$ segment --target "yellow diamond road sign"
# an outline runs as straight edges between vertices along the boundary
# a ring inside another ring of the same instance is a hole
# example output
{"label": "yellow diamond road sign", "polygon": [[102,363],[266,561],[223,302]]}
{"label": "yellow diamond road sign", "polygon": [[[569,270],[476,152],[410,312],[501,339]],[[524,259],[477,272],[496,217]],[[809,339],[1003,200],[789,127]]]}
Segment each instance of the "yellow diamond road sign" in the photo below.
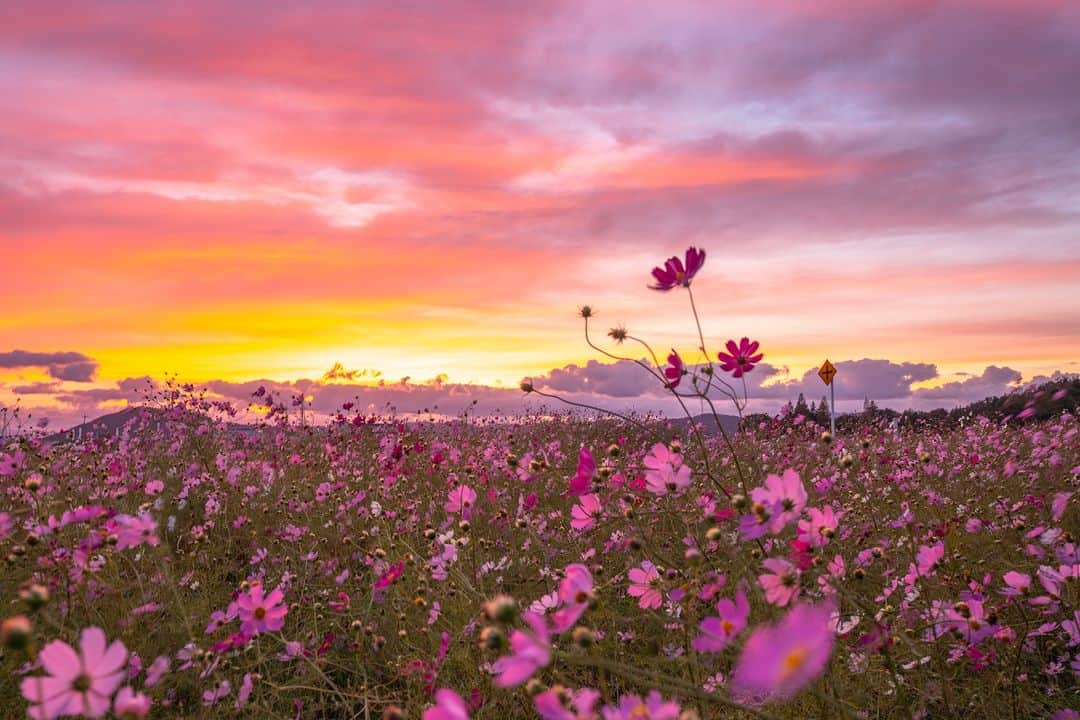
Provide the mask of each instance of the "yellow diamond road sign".
{"label": "yellow diamond road sign", "polygon": [[819,370],[819,376],[826,385],[831,385],[833,379],[836,374],[836,368],[832,365],[830,361],[826,359],[826,360]]}

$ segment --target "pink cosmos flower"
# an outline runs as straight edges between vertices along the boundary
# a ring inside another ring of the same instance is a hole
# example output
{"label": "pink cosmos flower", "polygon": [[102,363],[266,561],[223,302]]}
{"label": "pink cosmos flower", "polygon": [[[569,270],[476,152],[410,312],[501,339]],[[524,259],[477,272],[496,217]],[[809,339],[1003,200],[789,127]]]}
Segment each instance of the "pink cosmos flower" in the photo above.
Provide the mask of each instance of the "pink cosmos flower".
{"label": "pink cosmos flower", "polygon": [[799,594],[799,570],[784,558],[768,558],[762,563],[765,568],[771,571],[771,574],[761,574],[758,579],[760,585],[765,590],[767,602],[781,607],[785,606]]}
{"label": "pink cosmos flower", "polygon": [[578,463],[575,476],[571,480],[568,495],[580,496],[588,492],[592,481],[596,473],[596,462],[591,452],[586,448],[582,447],[579,452]]}
{"label": "pink cosmos flower", "polygon": [[749,605],[744,592],[740,589],[736,595],[734,602],[725,598],[718,601],[717,606],[719,617],[711,616],[701,621],[700,626],[701,634],[692,641],[693,648],[698,652],[709,653],[716,653],[721,651],[731,643],[746,626],[749,615]]}
{"label": "pink cosmos flower", "polygon": [[374,590],[380,590],[386,588],[393,584],[403,573],[405,565],[404,561],[400,561],[391,565],[388,570],[379,577],[374,584]]}
{"label": "pink cosmos flower", "polygon": [[252,585],[248,593],[242,593],[237,599],[238,616],[241,622],[241,632],[247,635],[252,636],[263,632],[280,630],[284,625],[284,619],[288,611],[287,605],[282,604],[284,595],[280,589],[276,589],[264,598],[262,585],[257,583]]}
{"label": "pink cosmos flower", "polygon": [[593,593],[593,578],[588,568],[582,564],[570,564],[565,569],[565,578],[561,581],[558,593],[561,606],[552,617],[552,630],[558,633],[563,632],[573,626],[586,610]]}
{"label": "pink cosmos flower", "polygon": [[588,494],[580,497],[579,502],[571,510],[572,519],[571,523],[571,527],[578,530],[590,530],[595,526],[597,517],[601,514],[602,510],[599,496],[595,494]]}
{"label": "pink cosmos flower", "polygon": [[657,283],[649,286],[652,290],[667,291],[679,286],[689,287],[690,281],[702,267],[705,259],[705,250],[699,250],[695,247],[689,247],[685,254],[685,265],[679,257],[673,256],[666,261],[663,267],[655,267],[651,272]]}
{"label": "pink cosmos flower", "polygon": [[562,697],[558,691],[553,689],[539,694],[534,698],[534,705],[539,715],[545,720],[591,720],[596,717],[594,707],[600,696],[600,691],[590,688],[584,688],[573,691],[569,699],[569,707],[562,704]]}
{"label": "pink cosmos flower", "polygon": [[792,469],[786,469],[782,476],[771,474],[767,476],[764,487],[754,488],[751,492],[751,498],[755,505],[755,515],[766,518],[769,530],[774,534],[779,534],[790,523],[798,519],[808,500],[808,495],[798,473]]}
{"label": "pink cosmos flower", "polygon": [[932,574],[943,558],[945,550],[944,544],[939,542],[932,546],[920,546],[917,556],[917,570],[919,575],[928,575]]}
{"label": "pink cosmos flower", "polygon": [[154,546],[158,546],[161,540],[155,535],[157,526],[153,518],[147,513],[142,513],[137,517],[126,515],[118,515],[112,520],[115,524],[118,541],[116,546],[117,550],[123,550],[132,547],[136,547],[144,543]]}
{"label": "pink cosmos flower", "polygon": [[755,628],[743,649],[731,680],[732,689],[740,696],[754,700],[790,698],[822,674],[830,658],[835,638],[829,622],[834,607],[828,603],[816,606],[803,604],[793,607],[779,623]]}
{"label": "pink cosmos flower", "polygon": [[423,720],[469,720],[468,709],[462,697],[451,689],[443,688],[437,691],[435,698],[437,704],[424,712]]}
{"label": "pink cosmos flower", "polygon": [[454,513],[460,513],[463,520],[470,520],[477,496],[476,492],[466,485],[461,485],[451,490],[444,508],[447,512]]}
{"label": "pink cosmos flower", "polygon": [[800,541],[812,547],[821,548],[828,544],[838,526],[839,517],[833,510],[831,506],[827,506],[823,509],[809,508],[807,512],[809,519],[799,520],[797,534]]}
{"label": "pink cosmos flower", "polygon": [[646,700],[635,694],[622,695],[617,706],[607,706],[602,708],[603,720],[677,720],[681,710],[680,705],[674,701],[664,701],[658,690],[651,690]]}
{"label": "pink cosmos flower", "polygon": [[666,387],[670,389],[674,389],[680,384],[682,376],[684,373],[684,364],[677,352],[673,348],[667,359],[668,366],[664,368],[663,373],[667,380]]}
{"label": "pink cosmos flower", "polygon": [[116,695],[113,705],[113,713],[121,720],[144,720],[151,708],[151,699],[142,693],[135,693],[130,686],[124,686]]}
{"label": "pink cosmos flower", "polygon": [[1009,589],[1001,591],[1003,595],[1015,596],[1029,593],[1032,586],[1032,576],[1015,571],[1011,571],[1004,574],[1003,578]]}
{"label": "pink cosmos flower", "polygon": [[628,576],[632,583],[628,590],[629,595],[639,598],[639,607],[643,609],[654,608],[659,608],[662,603],[662,595],[657,586],[660,578],[659,572],[650,561],[646,560],[641,563],[640,568],[629,569]]}
{"label": "pink cosmos flower", "polygon": [[107,646],[105,633],[97,626],[82,629],[80,640],[80,654],[64,641],[55,640],[49,643],[39,652],[39,660],[47,675],[23,678],[19,686],[25,699],[31,703],[27,714],[35,720],[49,720],[65,715],[81,715],[91,718],[103,717],[110,709],[112,695],[125,679],[125,665],[128,655],[125,645],[118,640]]}
{"label": "pink cosmos flower", "polygon": [[684,489],[690,485],[692,481],[690,466],[682,464],[682,456],[673,452],[665,445],[657,442],[643,460],[643,464],[648,468],[645,475],[646,488],[649,492],[661,496]]}
{"label": "pink cosmos flower", "polygon": [[760,344],[756,341],[751,342],[748,338],[743,337],[737,346],[734,340],[729,340],[726,344],[727,353],[721,352],[717,354],[721,364],[721,369],[726,372],[730,372],[736,378],[742,377],[743,374],[752,370],[755,364],[759,363],[763,358],[763,354],[757,352]]}
{"label": "pink cosmos flower", "polygon": [[497,676],[494,682],[498,687],[508,687],[518,685],[526,681],[539,669],[547,666],[551,659],[550,635],[545,617],[531,612],[526,612],[521,616],[532,631],[514,630],[509,637],[511,655],[501,657],[493,664],[493,669]]}

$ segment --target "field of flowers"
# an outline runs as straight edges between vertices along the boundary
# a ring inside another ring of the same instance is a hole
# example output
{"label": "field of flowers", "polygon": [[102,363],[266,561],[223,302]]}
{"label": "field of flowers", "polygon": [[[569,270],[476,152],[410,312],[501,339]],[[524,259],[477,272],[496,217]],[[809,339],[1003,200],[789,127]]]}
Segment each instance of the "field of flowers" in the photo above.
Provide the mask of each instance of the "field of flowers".
{"label": "field of flowers", "polygon": [[[241,433],[214,402],[179,390],[115,435],[53,444],[25,437],[0,450],[0,614],[4,649],[0,667],[0,716],[163,718],[604,718],[1076,718],[1080,702],[1080,427],[1073,413],[1038,422],[1006,423],[981,419],[941,431],[872,424],[834,438],[813,422],[787,416],[747,427],[733,437],[654,419],[546,416],[511,423],[471,419],[431,423],[365,416],[348,406],[325,428],[281,421]],[[755,342],[730,343],[714,364],[688,369],[676,353],[646,369],[677,395],[725,386],[739,407],[738,378],[759,359]],[[658,289],[686,288],[705,255],[670,260],[654,273]],[[634,341],[617,327],[613,340]]]}

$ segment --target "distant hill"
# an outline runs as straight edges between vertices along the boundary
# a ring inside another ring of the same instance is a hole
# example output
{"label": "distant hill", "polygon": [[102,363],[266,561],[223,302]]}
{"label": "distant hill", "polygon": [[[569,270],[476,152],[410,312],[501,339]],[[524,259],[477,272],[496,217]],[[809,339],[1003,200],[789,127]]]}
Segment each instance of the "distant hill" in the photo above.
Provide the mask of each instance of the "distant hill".
{"label": "distant hill", "polygon": [[160,417],[163,411],[159,409],[145,406],[131,406],[120,411],[100,416],[94,419],[61,432],[46,436],[45,441],[54,443],[78,441],[101,437],[106,437],[114,435],[130,422],[141,420],[145,422],[156,423],[160,422]]}

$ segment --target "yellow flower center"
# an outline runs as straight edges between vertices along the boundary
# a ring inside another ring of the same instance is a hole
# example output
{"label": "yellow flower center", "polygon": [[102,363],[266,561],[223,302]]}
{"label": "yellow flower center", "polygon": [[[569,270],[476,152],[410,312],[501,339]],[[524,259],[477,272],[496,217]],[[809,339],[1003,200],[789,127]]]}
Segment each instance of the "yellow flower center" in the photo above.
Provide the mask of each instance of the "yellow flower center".
{"label": "yellow flower center", "polygon": [[630,713],[628,717],[631,720],[635,718],[649,719],[650,715],[648,708],[643,704],[638,704]]}
{"label": "yellow flower center", "polygon": [[729,620],[726,619],[722,621],[721,626],[725,634],[729,636],[732,634],[734,628],[734,624]]}
{"label": "yellow flower center", "polygon": [[686,276],[685,273],[686,272],[678,271],[676,273],[676,279],[680,282],[684,280]]}
{"label": "yellow flower center", "polygon": [[798,645],[787,653],[782,662],[780,675],[781,681],[785,681],[805,665],[809,657],[809,651],[804,645]]}

